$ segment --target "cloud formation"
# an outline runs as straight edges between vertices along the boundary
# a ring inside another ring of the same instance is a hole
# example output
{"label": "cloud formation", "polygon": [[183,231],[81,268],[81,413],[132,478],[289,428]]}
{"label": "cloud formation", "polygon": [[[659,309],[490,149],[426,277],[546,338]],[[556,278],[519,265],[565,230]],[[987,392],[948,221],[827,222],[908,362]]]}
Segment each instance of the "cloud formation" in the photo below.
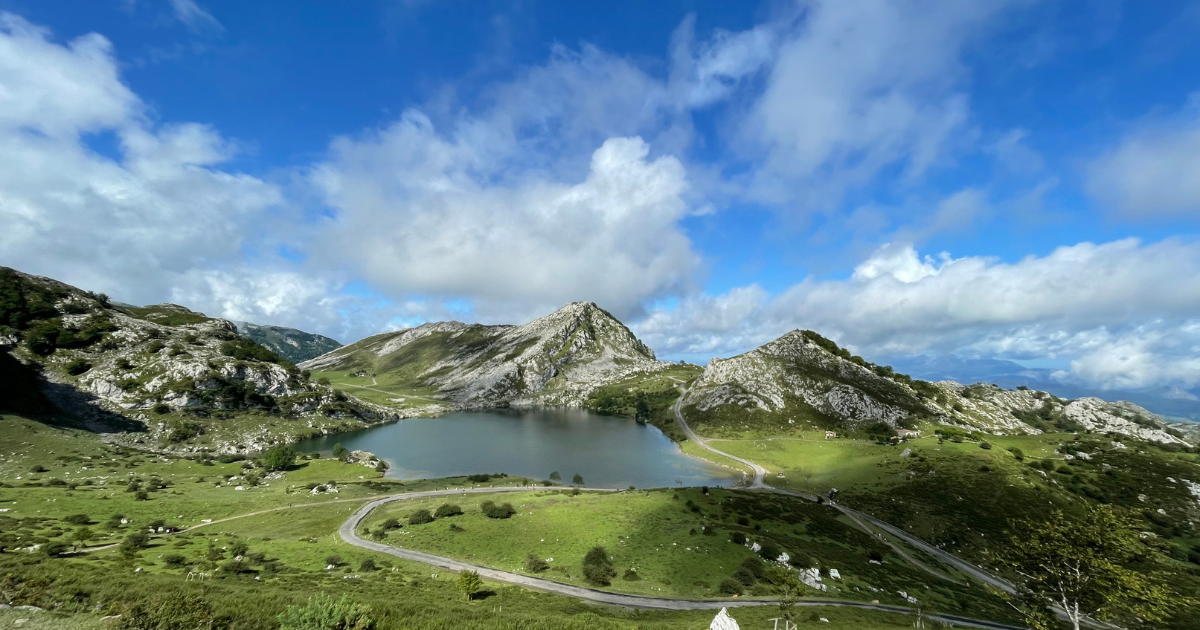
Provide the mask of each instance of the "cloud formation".
{"label": "cloud formation", "polygon": [[1193,386],[1200,383],[1195,357],[1200,343],[1200,245],[1173,239],[1145,245],[1134,238],[1100,244],[1086,243],[1061,247],[1043,257],[1031,256],[1011,264],[983,257],[924,259],[909,245],[887,244],[857,266],[851,279],[832,281],[807,280],[771,297],[754,286],[685,303],[675,310],[656,310],[636,330],[664,354],[729,354],[744,351],[798,327],[814,329],[871,356],[881,357],[931,352],[1018,359],[1075,357],[1072,376],[1105,387],[1129,387],[1168,383]]}

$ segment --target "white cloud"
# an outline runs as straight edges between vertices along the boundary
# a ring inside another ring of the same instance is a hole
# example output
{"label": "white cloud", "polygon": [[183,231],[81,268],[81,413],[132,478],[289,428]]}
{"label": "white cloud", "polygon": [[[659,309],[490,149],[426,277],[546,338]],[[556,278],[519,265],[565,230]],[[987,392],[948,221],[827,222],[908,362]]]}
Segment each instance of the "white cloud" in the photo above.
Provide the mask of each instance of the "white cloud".
{"label": "white cloud", "polygon": [[[726,323],[720,331],[691,323],[702,308],[684,304],[674,311],[657,311],[647,320],[651,327],[636,327],[663,354],[711,351],[719,355],[744,351],[797,327],[814,329],[873,357],[931,352],[1021,358],[1074,357],[1073,376],[1101,386],[1118,387],[1174,382],[1190,386],[1200,384],[1195,358],[1200,341],[1200,245],[1171,239],[1148,245],[1129,239],[1101,244],[1083,243],[1009,263],[981,257],[922,259],[911,246],[887,245],[857,267],[853,279],[841,281],[807,280],[770,298],[757,294],[758,304],[740,306],[739,318]],[[714,301],[732,300],[732,294]]]}
{"label": "white cloud", "polygon": [[753,107],[742,131],[745,151],[764,154],[762,166],[756,176],[757,194],[779,203],[806,197],[835,198],[847,186],[869,182],[887,165],[902,165],[910,177],[917,176],[941,158],[953,135],[961,131],[968,121],[968,97],[960,86],[967,73],[959,58],[968,45],[983,34],[1009,2],[922,2],[903,0],[884,2],[813,2],[801,3],[805,14],[778,49],[765,92]]}
{"label": "white cloud", "polygon": [[1186,214],[1200,215],[1200,142],[1200,93],[1196,93],[1183,111],[1170,119],[1146,121],[1139,125],[1114,148],[1094,161],[1090,166],[1088,174],[1088,190],[1097,198],[1129,216],[1146,217]]}
{"label": "white cloud", "polygon": [[[233,146],[210,127],[193,123],[155,126],[143,116],[144,104],[121,81],[110,43],[95,33],[62,45],[52,41],[48,32],[10,14],[0,14],[0,147],[0,256],[0,263],[54,277],[128,301],[160,301],[167,293],[177,275],[237,258],[252,239],[250,226],[283,201],[279,189],[254,177],[222,171],[217,167],[233,154]],[[95,133],[109,133],[120,142],[120,160],[91,151],[86,141]]]}
{"label": "white cloud", "polygon": [[195,31],[213,30],[222,32],[224,28],[213,15],[204,9],[194,0],[169,0],[172,9],[177,19],[178,19],[191,29]]}
{"label": "white cloud", "polygon": [[313,176],[337,215],[321,237],[320,256],[354,266],[369,282],[394,296],[415,295],[437,298],[465,297],[475,301],[476,312],[486,317],[540,314],[577,298],[595,300],[621,314],[636,312],[645,298],[686,289],[698,260],[676,223],[688,212],[683,197],[687,185],[682,165],[673,157],[648,158],[648,146],[639,138],[610,138],[594,152],[586,179],[574,183],[536,178],[498,185],[486,175],[495,169],[469,140],[445,138],[418,112],[409,112],[398,122],[369,138],[336,140],[329,160]]}

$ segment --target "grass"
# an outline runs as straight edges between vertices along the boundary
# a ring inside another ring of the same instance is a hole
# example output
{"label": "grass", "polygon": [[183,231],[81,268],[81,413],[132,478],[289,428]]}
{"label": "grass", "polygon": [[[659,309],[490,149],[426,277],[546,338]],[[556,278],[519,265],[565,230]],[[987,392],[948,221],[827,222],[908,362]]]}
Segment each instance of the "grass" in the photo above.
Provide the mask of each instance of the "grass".
{"label": "grass", "polygon": [[600,387],[591,392],[586,402],[588,408],[604,413],[631,416],[635,415],[638,396],[642,397],[648,406],[649,415],[645,420],[659,429],[675,442],[686,442],[686,436],[677,424],[674,415],[673,406],[679,395],[679,385],[693,380],[703,372],[701,367],[689,364],[676,364],[665,369],[634,374],[621,381]]}
{"label": "grass", "polygon": [[[780,495],[712,489],[707,496],[697,489],[575,494],[560,490],[398,501],[379,508],[364,522],[362,534],[377,536],[387,518],[406,523],[408,515],[419,509],[434,510],[444,502],[459,504],[466,513],[419,525],[406,525],[386,533],[387,543],[527,575],[526,558],[531,553],[548,562],[551,569],[535,574],[558,582],[595,587],[583,578],[581,565],[584,554],[596,544],[609,552],[618,575],[603,589],[632,594],[700,599],[720,597],[716,587],[754,553],[748,546],[730,541],[736,531],[756,543],[777,545],[802,567],[838,568],[842,580],[826,580],[829,592],[809,590],[805,596],[881,601],[904,605],[896,591],[905,590],[946,610],[969,611],[1001,618],[1006,614],[999,602],[982,591],[931,578],[864,534],[833,509]],[[518,513],[510,519],[488,519],[478,507],[487,500],[512,503]],[[772,589],[761,583],[747,589],[747,596],[770,597]],[[872,551],[883,558],[883,564],[870,563]],[[626,579],[626,570],[633,570],[637,579]]]}
{"label": "grass", "polygon": [[410,409],[445,403],[442,399],[436,397],[436,390],[413,385],[409,379],[395,373],[383,373],[376,376],[355,376],[361,370],[354,369],[347,371],[329,371],[313,372],[312,377],[315,381],[326,377],[332,386],[356,397],[376,404],[399,409]]}

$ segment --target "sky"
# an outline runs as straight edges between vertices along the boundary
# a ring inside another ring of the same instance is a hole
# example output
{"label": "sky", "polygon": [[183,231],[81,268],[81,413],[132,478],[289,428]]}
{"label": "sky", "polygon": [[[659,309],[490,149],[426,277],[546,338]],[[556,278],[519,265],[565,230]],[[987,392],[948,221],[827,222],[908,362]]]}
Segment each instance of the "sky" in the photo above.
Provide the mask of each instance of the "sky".
{"label": "sky", "polygon": [[700,362],[743,352],[796,328],[813,329],[873,360],[919,355],[1006,359],[1055,370],[1055,379],[1102,389],[1200,385],[1200,2],[838,0],[595,2],[372,0],[345,3],[196,0],[0,0],[0,264],[51,277],[134,304],[172,302],[228,319],[294,327],[348,341],[433,320],[522,323],[576,300],[592,300],[625,322],[662,357]]}

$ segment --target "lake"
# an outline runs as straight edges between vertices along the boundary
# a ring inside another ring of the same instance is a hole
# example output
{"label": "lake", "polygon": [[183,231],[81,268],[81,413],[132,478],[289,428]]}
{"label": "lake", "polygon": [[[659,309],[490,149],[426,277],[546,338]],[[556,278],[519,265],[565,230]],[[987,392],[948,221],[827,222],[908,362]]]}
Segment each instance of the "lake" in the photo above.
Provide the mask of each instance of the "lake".
{"label": "lake", "polygon": [[351,450],[368,450],[389,463],[387,477],[404,479],[437,478],[480,473],[502,473],[541,481],[557,470],[566,484],[578,473],[588,486],[622,488],[632,485],[641,488],[689,486],[729,486],[742,478],[740,474],[686,455],[657,428],[620,417],[602,415],[575,409],[550,408],[531,410],[504,410],[484,412],[457,412],[434,418],[413,418],[371,428],[301,441],[295,447],[302,452],[331,453],[336,442]]}

